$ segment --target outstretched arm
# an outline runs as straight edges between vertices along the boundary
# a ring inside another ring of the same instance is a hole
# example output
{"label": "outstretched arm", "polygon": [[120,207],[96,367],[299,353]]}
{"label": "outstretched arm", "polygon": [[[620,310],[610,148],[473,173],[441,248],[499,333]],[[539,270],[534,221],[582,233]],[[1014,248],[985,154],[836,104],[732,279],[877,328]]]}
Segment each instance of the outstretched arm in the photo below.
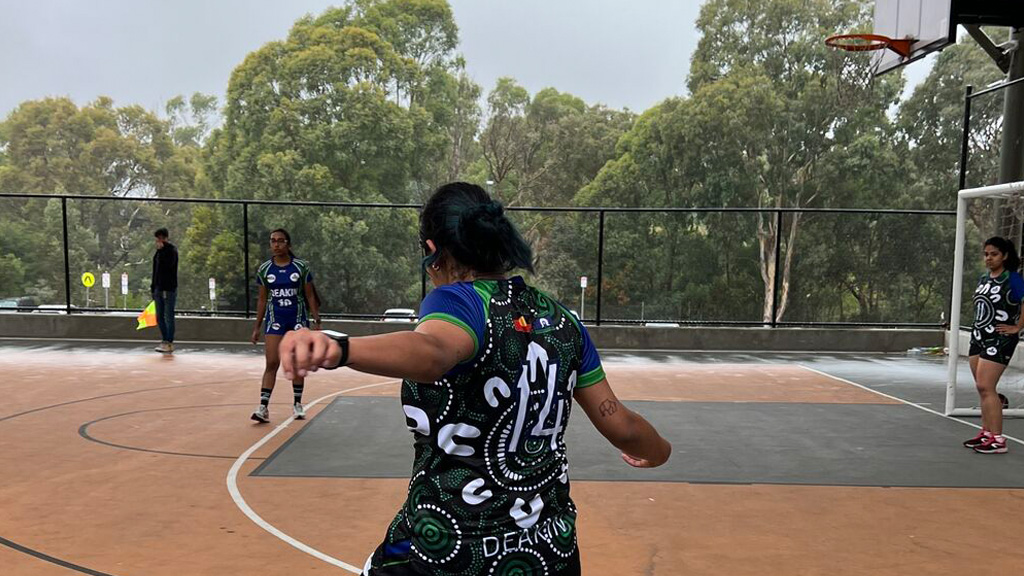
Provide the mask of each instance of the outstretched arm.
{"label": "outstretched arm", "polygon": [[[421,382],[435,382],[460,362],[469,359],[474,351],[474,340],[464,329],[441,320],[427,320],[417,326],[416,330],[373,336],[350,338],[347,366],[358,371],[384,376],[403,378]],[[279,346],[282,369],[286,378],[304,377],[320,368],[334,368],[340,363],[341,349],[336,342],[324,334],[304,329],[287,333]]]}
{"label": "outstretched arm", "polygon": [[622,452],[623,459],[629,464],[636,467],[654,467],[662,465],[668,460],[671,453],[671,444],[659,435],[655,428],[643,417],[620,403],[606,378],[591,386],[576,389],[573,396],[600,433]]}

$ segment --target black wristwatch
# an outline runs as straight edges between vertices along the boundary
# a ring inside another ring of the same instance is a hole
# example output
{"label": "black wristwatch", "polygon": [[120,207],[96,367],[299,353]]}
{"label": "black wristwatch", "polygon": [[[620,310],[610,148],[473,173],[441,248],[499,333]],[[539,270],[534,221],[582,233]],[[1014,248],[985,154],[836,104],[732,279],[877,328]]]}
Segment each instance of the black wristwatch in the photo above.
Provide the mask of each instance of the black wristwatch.
{"label": "black wristwatch", "polygon": [[320,332],[338,343],[341,349],[341,357],[337,366],[325,368],[331,370],[336,369],[347,365],[349,354],[349,336],[346,334],[331,330],[321,330]]}

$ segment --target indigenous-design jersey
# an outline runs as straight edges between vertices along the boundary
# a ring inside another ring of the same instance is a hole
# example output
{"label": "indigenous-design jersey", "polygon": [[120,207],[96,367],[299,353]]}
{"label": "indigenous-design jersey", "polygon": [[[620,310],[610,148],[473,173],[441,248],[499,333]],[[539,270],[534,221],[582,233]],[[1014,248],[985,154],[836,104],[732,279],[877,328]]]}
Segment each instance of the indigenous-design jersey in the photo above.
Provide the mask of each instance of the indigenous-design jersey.
{"label": "indigenous-design jersey", "polygon": [[[1015,324],[1020,320],[1021,306],[1021,299],[1024,294],[1024,278],[1017,272],[1006,271],[994,278],[986,273],[980,279],[974,294],[975,316],[971,340],[982,342],[996,338],[1006,338],[995,330],[998,324]],[[1017,339],[1015,335],[1011,338]]]}
{"label": "indigenous-design jersey", "polygon": [[304,289],[306,284],[313,281],[313,275],[307,262],[294,258],[285,266],[280,266],[271,259],[261,264],[257,271],[257,283],[267,289],[267,305],[266,328],[276,330],[293,330],[300,324],[304,325],[308,324],[308,305],[306,301]]}
{"label": "indigenous-design jersey", "polygon": [[368,575],[502,576],[517,574],[554,575],[579,573],[579,560],[576,539],[576,509],[571,499],[564,436],[575,389],[592,385],[605,378],[600,360],[584,327],[560,304],[517,277],[509,280],[480,280],[441,287],[430,293],[421,308],[421,322],[438,319],[460,326],[472,336],[476,350],[473,357],[433,383],[404,382],[401,397],[407,424],[414,436],[415,458],[407,500],[390,525],[384,542],[367,562]]}

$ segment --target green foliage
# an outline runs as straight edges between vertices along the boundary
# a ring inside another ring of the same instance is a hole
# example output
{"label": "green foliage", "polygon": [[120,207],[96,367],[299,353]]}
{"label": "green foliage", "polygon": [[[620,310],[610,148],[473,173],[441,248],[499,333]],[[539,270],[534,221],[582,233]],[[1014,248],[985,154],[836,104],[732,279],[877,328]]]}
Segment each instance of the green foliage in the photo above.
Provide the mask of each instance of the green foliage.
{"label": "green foliage", "polygon": [[[108,97],[80,108],[66,98],[50,98],[23,103],[0,124],[0,147],[4,158],[0,172],[0,192],[45,194],[62,193],[101,197],[140,198],[138,202],[68,201],[69,258],[74,304],[84,306],[84,288],[77,280],[83,271],[93,272],[97,277],[108,270],[117,279],[115,289],[118,294],[120,272],[130,272],[132,289],[147,293],[150,273],[149,258],[153,248],[152,233],[159,226],[181,231],[188,220],[187,210],[171,210],[140,200],[157,195],[191,196],[197,172],[198,150],[185,150],[172,139],[170,124],[138,106],[115,107]],[[0,253],[16,254],[24,270],[24,280],[6,285],[0,294],[20,296],[22,291],[36,296],[40,303],[64,303],[63,225],[59,201],[29,200],[5,200],[1,222],[6,232],[0,240]],[[98,289],[90,294],[94,304]]]}
{"label": "green foliage", "polygon": [[[836,96],[845,88],[829,70],[831,56],[821,39],[836,31],[862,27],[866,15],[864,3],[791,0],[712,0],[703,5],[698,25],[703,37],[692,59],[689,98],[669,99],[645,113],[619,142],[617,155],[577,197],[578,203],[596,205],[677,207],[726,206],[770,208],[919,206],[910,187],[912,168],[905,159],[907,146],[886,112],[898,103],[903,78],[893,74],[878,80],[873,90],[852,103]],[[854,317],[863,321],[904,320],[911,304],[895,306],[899,310],[880,312],[880,303],[901,301],[882,288],[927,278],[928,286],[915,286],[913,292],[929,305],[927,317],[937,320],[945,261],[929,254],[907,267],[885,251],[899,250],[890,243],[912,238],[892,234],[875,219],[869,226],[856,226],[856,218],[840,217],[827,235],[811,218],[793,213],[780,221],[771,213],[741,219],[724,230],[703,217],[642,215],[627,235],[612,231],[608,240],[613,255],[623,241],[623,261],[642,250],[661,267],[630,261],[613,285],[620,299],[643,293],[660,294],[667,315],[694,319],[695,312],[724,302],[741,302],[714,313],[720,319],[771,320],[773,306],[780,321],[793,306],[793,315],[804,322]],[[710,256],[721,253],[715,247],[724,245],[738,262],[716,262],[714,268],[695,275],[686,255],[692,250]],[[856,296],[856,312],[828,307],[828,303],[847,293]],[[914,230],[936,235],[919,239],[937,245],[942,230],[926,226]],[[698,299],[682,306],[668,295],[681,293]],[[723,290],[740,282],[742,296],[725,296]],[[861,245],[840,248],[835,238],[852,239]],[[759,314],[747,305],[753,297],[761,301]],[[790,299],[793,289],[802,290],[804,297]],[[869,74],[867,59],[861,74]]]}
{"label": "green foliage", "polygon": [[165,104],[165,112],[169,119],[171,137],[175,144],[181,147],[200,148],[204,143],[216,119],[217,109],[217,101],[216,97],[196,92],[186,101],[184,97],[180,95],[172,98]]}

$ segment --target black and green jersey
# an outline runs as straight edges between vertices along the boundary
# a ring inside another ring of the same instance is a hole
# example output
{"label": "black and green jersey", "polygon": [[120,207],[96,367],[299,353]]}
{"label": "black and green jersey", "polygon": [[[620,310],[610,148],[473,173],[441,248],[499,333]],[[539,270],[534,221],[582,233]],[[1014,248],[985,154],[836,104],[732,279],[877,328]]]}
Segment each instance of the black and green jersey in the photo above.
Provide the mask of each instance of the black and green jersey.
{"label": "black and green jersey", "polygon": [[1006,365],[1013,355],[1019,338],[1018,334],[1002,334],[996,331],[997,325],[1004,324],[1014,325],[1019,321],[1021,312],[1021,301],[1024,296],[1024,278],[1017,272],[1005,271],[995,278],[986,272],[980,279],[974,294],[975,315],[970,342],[970,355],[974,355]]}
{"label": "black and green jersey", "polygon": [[996,335],[995,326],[999,324],[1016,324],[1020,318],[1021,308],[1021,300],[1024,295],[1024,280],[1018,272],[1005,271],[997,277],[993,277],[985,273],[980,279],[974,294],[975,316],[972,335],[975,340],[985,340]]}
{"label": "black and green jersey", "polygon": [[588,332],[569,311],[543,293],[515,279],[454,284],[434,290],[423,303],[420,321],[443,320],[460,326],[472,336],[477,347],[473,357],[434,383],[403,382],[402,406],[415,441],[415,460],[407,499],[389,528],[384,542],[366,564],[369,576],[427,574],[442,576],[566,575],[579,573],[575,507],[571,498],[564,435],[571,411],[573,389],[592,385],[605,377]]}

